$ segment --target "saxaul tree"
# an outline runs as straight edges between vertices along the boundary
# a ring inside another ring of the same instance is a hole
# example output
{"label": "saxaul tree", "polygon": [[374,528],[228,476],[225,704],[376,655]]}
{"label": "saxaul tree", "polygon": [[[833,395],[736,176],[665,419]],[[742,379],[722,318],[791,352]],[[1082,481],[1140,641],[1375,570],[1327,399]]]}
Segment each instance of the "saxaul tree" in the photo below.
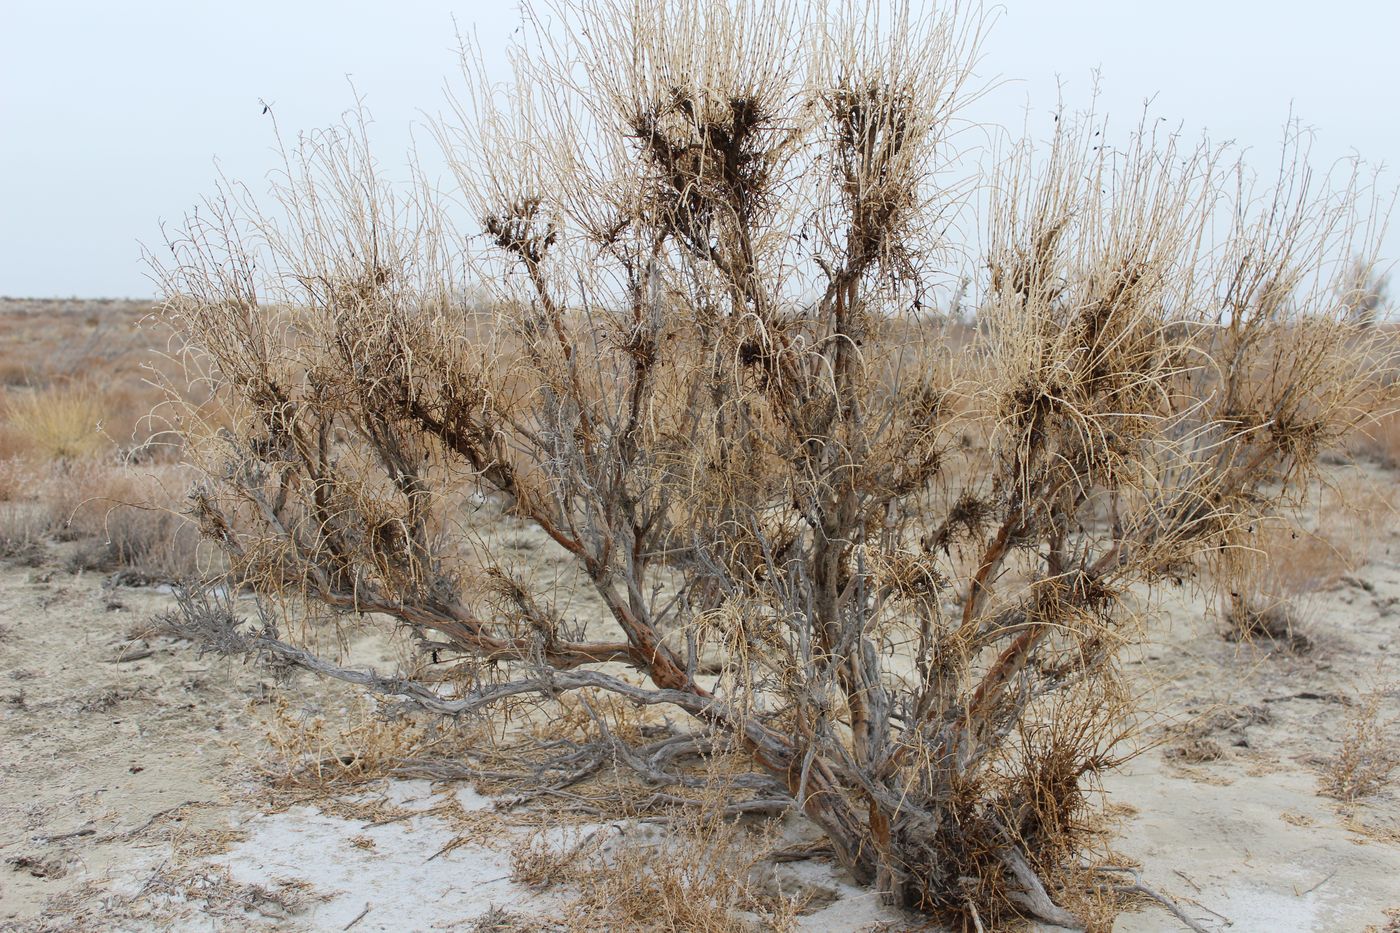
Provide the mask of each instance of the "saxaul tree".
{"label": "saxaul tree", "polygon": [[[723,739],[744,752],[754,777],[738,786],[788,802],[823,830],[843,867],[897,903],[982,924],[1028,915],[1068,924],[1091,782],[1115,761],[1131,717],[1115,659],[1136,634],[1136,594],[1181,581],[1234,547],[1311,474],[1319,451],[1376,405],[1384,337],[1348,315],[1348,264],[1376,242],[1362,178],[1326,183],[1309,172],[1295,140],[1276,183],[1258,183],[1227,150],[1185,143],[1149,124],[1114,138],[1094,116],[1048,118],[1046,136],[975,153],[962,121],[985,19],[959,11],[923,15],[891,5],[587,0],[535,11],[509,87],[492,86],[466,54],[467,89],[436,132],[459,185],[452,192],[390,185],[370,154],[362,113],[288,148],[269,210],[230,187],[170,239],[164,310],[197,374],[225,402],[223,421],[184,420],[191,456],[205,471],[190,510],[240,583],[307,623],[215,631],[225,647],[253,649],[452,715],[497,715],[522,698],[605,693],[682,715],[676,733],[615,758],[656,775],[682,751]],[[317,653],[316,619],[365,613],[411,630],[426,659],[416,673],[382,677]],[[529,579],[473,523],[481,501],[537,528],[572,576]],[[932,312],[951,285],[975,311],[975,328]],[[595,615],[563,611],[585,597]]]}

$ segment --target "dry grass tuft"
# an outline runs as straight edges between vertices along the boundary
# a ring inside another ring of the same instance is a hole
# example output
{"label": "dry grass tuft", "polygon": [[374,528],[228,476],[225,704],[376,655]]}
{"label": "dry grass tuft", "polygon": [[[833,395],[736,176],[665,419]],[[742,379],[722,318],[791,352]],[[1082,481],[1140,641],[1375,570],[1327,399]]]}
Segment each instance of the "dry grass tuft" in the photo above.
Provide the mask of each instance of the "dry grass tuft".
{"label": "dry grass tuft", "polygon": [[561,933],[565,928],[541,919],[513,914],[503,908],[493,907],[467,927],[468,933]]}
{"label": "dry grass tuft", "polygon": [[1199,764],[1218,760],[1225,756],[1224,749],[1213,739],[1202,737],[1195,737],[1167,749],[1163,756],[1170,761],[1177,761],[1189,764]]}
{"label": "dry grass tuft", "polygon": [[28,503],[0,502],[0,559],[12,560],[27,566],[37,566],[43,562],[47,553],[46,538],[52,524],[46,512]]}
{"label": "dry grass tuft", "polygon": [[628,823],[619,830],[613,827],[564,834],[541,832],[521,842],[512,852],[512,878],[536,890],[565,885],[576,894],[567,912],[571,927],[623,929],[664,933],[748,933],[795,930],[803,898],[775,887],[764,860],[772,845],[772,834],[754,833],[736,821],[717,816],[723,807],[718,797],[710,812],[689,813],[669,824],[665,833],[648,834],[646,824]]}
{"label": "dry grass tuft", "polygon": [[93,386],[83,383],[69,383],[25,392],[9,392],[4,415],[12,431],[17,433],[23,446],[40,458],[47,460],[78,460],[92,457],[113,445],[101,432],[106,410],[101,393]]}
{"label": "dry grass tuft", "polygon": [[1372,688],[1361,696],[1348,712],[1344,731],[1337,753],[1325,764],[1321,785],[1322,793],[1343,801],[1351,801],[1377,793],[1387,785],[1400,764],[1400,717],[1387,717],[1382,708],[1387,697],[1400,693],[1400,685]]}
{"label": "dry grass tuft", "polygon": [[1232,592],[1230,603],[1225,613],[1227,627],[1225,634],[1226,639],[1232,641],[1255,642],[1264,641],[1295,654],[1307,654],[1313,649],[1313,640],[1306,634],[1307,620],[1298,598],[1259,594],[1241,598],[1238,593]]}
{"label": "dry grass tuft", "polygon": [[391,777],[404,762],[426,756],[441,739],[441,732],[411,717],[392,718],[376,713],[365,704],[353,709],[333,725],[322,715],[305,716],[294,712],[284,697],[279,696],[267,727],[266,739],[270,752],[262,769],[265,777],[278,788],[320,792],[329,792]]}

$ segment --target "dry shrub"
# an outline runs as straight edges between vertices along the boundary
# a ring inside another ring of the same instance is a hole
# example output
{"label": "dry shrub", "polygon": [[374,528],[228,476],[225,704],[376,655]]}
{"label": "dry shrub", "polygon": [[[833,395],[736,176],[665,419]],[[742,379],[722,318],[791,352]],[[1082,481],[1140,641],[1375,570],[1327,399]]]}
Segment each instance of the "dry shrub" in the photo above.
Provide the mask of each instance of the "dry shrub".
{"label": "dry shrub", "polygon": [[87,383],[67,383],[25,392],[9,392],[4,414],[10,429],[18,434],[29,451],[45,460],[76,460],[94,456],[110,446],[110,441],[100,432],[107,410],[102,392]]}
{"label": "dry shrub", "polygon": [[406,761],[427,756],[444,739],[441,730],[408,717],[387,715],[361,703],[329,722],[325,716],[296,713],[280,695],[267,726],[266,740],[270,752],[263,775],[280,788],[319,792],[342,789],[392,776]]}
{"label": "dry shrub", "polygon": [[40,497],[49,510],[58,539],[76,542],[67,559],[70,571],[110,572],[127,569],[164,582],[188,582],[208,576],[215,555],[201,546],[198,530],[183,514],[188,475],[178,468],[150,468],[142,470],[95,462],[55,467],[45,481]]}
{"label": "dry shrub", "polygon": [[1266,642],[1297,654],[1306,654],[1313,649],[1313,639],[1306,633],[1311,624],[1311,601],[1308,595],[1292,593],[1287,586],[1280,586],[1273,572],[1256,572],[1234,577],[1230,583],[1230,590],[1224,602],[1225,638],[1230,641]]}
{"label": "dry shrub", "polygon": [[69,556],[68,567],[73,572],[86,571],[109,572],[129,570],[151,582],[191,582],[211,573],[208,564],[200,559],[201,543],[197,530],[187,518],[163,506],[120,504],[110,507],[103,516],[98,534],[80,541]]}
{"label": "dry shrub", "polygon": [[1311,628],[1316,593],[1336,587],[1369,563],[1381,531],[1396,511],[1385,492],[1363,481],[1332,485],[1318,496],[1314,517],[1306,528],[1301,521],[1259,521],[1235,536],[1240,543],[1214,558],[1228,640],[1265,640],[1302,654],[1312,648]]}
{"label": "dry shrub", "polygon": [[52,525],[45,510],[28,503],[0,502],[0,559],[14,560],[28,566],[38,566],[42,561],[47,550],[46,539]]}
{"label": "dry shrub", "polygon": [[1400,764],[1400,716],[1387,716],[1383,709],[1384,701],[1391,696],[1400,695],[1400,686],[1375,687],[1361,695],[1349,709],[1343,734],[1337,753],[1326,763],[1321,785],[1323,793],[1344,801],[1350,801],[1377,793],[1385,787]]}
{"label": "dry shrub", "polygon": [[[799,6],[778,0],[630,5],[585,1],[550,5],[508,91],[469,73],[456,124],[438,126],[473,229],[454,230],[450,204],[431,188],[390,185],[370,151],[365,113],[288,148],[267,208],[237,185],[212,197],[162,253],[163,317],[181,339],[192,381],[218,394],[233,423],[204,420],[207,397],[188,405],[180,424],[201,480],[191,501],[198,523],[278,624],[220,639],[453,716],[503,716],[572,692],[599,691],[688,720],[670,734],[603,732],[559,754],[594,768],[605,759],[662,783],[685,784],[667,751],[719,740],[744,748],[750,779],[820,826],[845,869],[892,901],[964,923],[1031,916],[1069,926],[1080,854],[1095,845],[1086,795],[1132,721],[1118,684],[1118,650],[1139,635],[1128,592],[1191,577],[1208,556],[1241,550],[1249,530],[1306,494],[1320,454],[1385,404],[1394,349],[1386,330],[1355,319],[1350,257],[1375,251],[1366,179],[1312,173],[1301,133],[1288,140],[1277,179],[1258,179],[1231,152],[1144,126],[1116,139],[1097,115],[1060,114],[1045,144],[1024,139],[981,166],[956,147],[984,20],[877,5]],[[350,615],[403,626],[415,637],[422,664],[389,677],[317,657],[317,636]],[[554,566],[530,575],[486,522],[501,515],[533,525]],[[958,281],[978,327],[951,326],[931,310],[941,283]]]}
{"label": "dry shrub", "polygon": [[468,929],[468,933],[562,933],[563,928],[556,924],[533,917],[517,915],[498,907],[493,907],[484,914],[475,920]]}

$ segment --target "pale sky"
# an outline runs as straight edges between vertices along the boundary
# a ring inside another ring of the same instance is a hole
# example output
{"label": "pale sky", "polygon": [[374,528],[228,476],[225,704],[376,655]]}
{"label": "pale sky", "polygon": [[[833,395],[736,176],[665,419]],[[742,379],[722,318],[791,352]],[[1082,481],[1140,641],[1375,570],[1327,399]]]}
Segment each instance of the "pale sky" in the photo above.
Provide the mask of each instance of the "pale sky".
{"label": "pale sky", "polygon": [[[139,244],[160,245],[160,221],[175,224],[213,185],[218,166],[257,191],[275,162],[271,127],[258,100],[272,102],[285,135],[332,124],[353,101],[349,75],[375,117],[374,140],[380,160],[390,169],[402,165],[415,123],[422,150],[433,145],[421,123],[444,108],[444,83],[457,75],[453,18],[493,53],[506,45],[521,16],[514,0],[489,3],[412,0],[381,3],[286,0],[136,0],[124,3],[5,0],[0,15],[0,295],[40,297],[151,296]],[[1394,63],[1400,35],[1400,3],[1395,0],[1212,0],[1007,0],[984,48],[980,77],[1004,81],[975,111],[978,119],[1020,127],[1028,105],[1034,116],[1054,108],[1059,84],[1070,109],[1088,105],[1095,69],[1101,74],[1100,110],[1136,124],[1144,100],[1155,95],[1150,113],[1186,130],[1248,146],[1262,170],[1274,165],[1289,109],[1317,133],[1312,156],[1320,168],[1356,152],[1371,163],[1400,164],[1399,81]],[[1387,258],[1398,258],[1400,235],[1387,237]],[[1383,185],[1393,190],[1398,172],[1387,167]]]}

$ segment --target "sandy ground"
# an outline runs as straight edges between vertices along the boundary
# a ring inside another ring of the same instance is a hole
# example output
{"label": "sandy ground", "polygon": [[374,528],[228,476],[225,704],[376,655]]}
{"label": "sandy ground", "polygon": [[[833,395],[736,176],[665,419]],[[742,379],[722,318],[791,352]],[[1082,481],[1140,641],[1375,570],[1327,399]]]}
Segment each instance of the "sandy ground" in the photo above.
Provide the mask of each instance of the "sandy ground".
{"label": "sandy ground", "polygon": [[[542,918],[557,916],[566,891],[536,893],[511,881],[510,848],[522,833],[470,787],[404,780],[375,781],[335,798],[302,798],[269,788],[267,722],[280,703],[295,716],[340,715],[353,695],[304,677],[280,686],[267,671],[198,654],[190,644],[146,633],[151,618],[173,607],[171,597],[155,589],[108,588],[101,577],[69,575],[55,555],[37,565],[0,567],[0,930],[170,929],[385,930],[468,929],[493,907]],[[1119,820],[1116,850],[1140,862],[1142,881],[1174,897],[1204,929],[1247,931],[1400,930],[1400,792],[1394,784],[1348,805],[1320,794],[1320,779],[1365,691],[1389,684],[1381,709],[1393,739],[1400,703],[1400,541],[1400,529],[1381,534],[1370,565],[1311,600],[1306,654],[1227,642],[1200,594],[1170,592],[1150,614],[1150,638],[1128,665],[1156,718],[1144,735],[1154,742],[1107,783],[1108,804]],[[918,928],[846,882],[830,864],[808,861],[782,867],[780,885],[818,895],[801,928],[829,932]],[[1116,931],[1181,930],[1165,910],[1146,905],[1119,918]],[[363,659],[393,666],[394,646],[371,641],[358,646]]]}

